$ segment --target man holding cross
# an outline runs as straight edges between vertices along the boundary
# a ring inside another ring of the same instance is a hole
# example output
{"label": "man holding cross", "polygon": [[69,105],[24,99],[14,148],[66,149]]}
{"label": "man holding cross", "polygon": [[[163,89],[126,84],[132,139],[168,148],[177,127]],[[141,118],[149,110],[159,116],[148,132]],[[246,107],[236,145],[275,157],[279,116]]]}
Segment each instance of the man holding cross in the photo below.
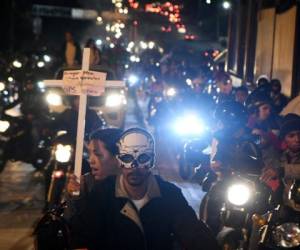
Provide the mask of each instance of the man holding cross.
{"label": "man holding cross", "polygon": [[154,141],[152,135],[140,128],[131,128],[123,133],[118,143],[119,151],[117,155],[121,169],[121,175],[109,177],[100,182],[96,183],[93,189],[89,194],[86,208],[82,213],[77,215],[77,225],[72,225],[78,229],[86,239],[88,249],[125,250],[160,250],[174,249],[177,243],[182,249],[212,250],[219,249],[215,240],[210,232],[204,223],[198,220],[194,211],[188,204],[179,188],[157,176],[153,175],[151,171],[155,164],[155,158]]}

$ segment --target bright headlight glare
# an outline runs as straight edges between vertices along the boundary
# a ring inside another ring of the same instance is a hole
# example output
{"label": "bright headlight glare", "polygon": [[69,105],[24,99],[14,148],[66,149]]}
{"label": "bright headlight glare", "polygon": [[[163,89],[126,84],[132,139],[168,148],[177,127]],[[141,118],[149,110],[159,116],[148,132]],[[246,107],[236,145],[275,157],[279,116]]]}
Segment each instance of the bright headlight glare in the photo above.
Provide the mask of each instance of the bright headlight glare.
{"label": "bright headlight glare", "polygon": [[135,75],[130,75],[128,79],[129,82],[131,86],[135,85],[138,81],[138,77]]}
{"label": "bright headlight glare", "polygon": [[51,61],[51,57],[48,55],[44,55],[43,58],[45,62],[50,62]]}
{"label": "bright headlight glare", "polygon": [[250,187],[246,185],[241,183],[242,184],[235,184],[229,187],[227,194],[227,197],[228,201],[234,205],[239,206],[245,205],[249,200],[251,195],[251,191]]}
{"label": "bright headlight glare", "polygon": [[51,105],[56,106],[62,105],[62,99],[60,95],[56,93],[49,93],[46,97],[47,102]]}
{"label": "bright headlight glare", "polygon": [[192,135],[198,134],[202,134],[205,129],[205,127],[202,121],[196,116],[191,114],[192,115],[187,115],[181,118],[177,119],[177,120],[175,123],[175,131],[179,134],[194,134]]}
{"label": "bright headlight glare", "polygon": [[37,65],[40,69],[41,68],[45,66],[45,62],[43,61],[39,61],[38,63],[37,61]]}
{"label": "bright headlight glare", "polygon": [[4,121],[0,120],[0,132],[3,133],[4,132],[9,128],[10,124],[8,121]]}
{"label": "bright headlight glare", "polygon": [[55,157],[58,162],[65,163],[69,162],[69,161],[71,157],[71,153],[72,149],[71,145],[65,145],[59,144],[56,146]]}
{"label": "bright headlight glare", "polygon": [[105,106],[110,107],[116,107],[126,103],[126,100],[124,96],[120,94],[111,94],[106,97]]}
{"label": "bright headlight glare", "polygon": [[284,224],[277,226],[273,231],[273,236],[274,242],[278,247],[287,248],[292,248],[299,247],[300,245],[300,227],[299,223],[284,223]]}
{"label": "bright headlight glare", "polygon": [[0,91],[3,91],[5,88],[5,83],[4,82],[0,82]]}
{"label": "bright headlight glare", "polygon": [[176,89],[174,88],[168,88],[166,93],[167,95],[167,96],[171,97],[176,95]]}
{"label": "bright headlight glare", "polygon": [[22,67],[22,63],[20,61],[16,60],[14,61],[13,62],[13,66],[16,68],[21,68]]}

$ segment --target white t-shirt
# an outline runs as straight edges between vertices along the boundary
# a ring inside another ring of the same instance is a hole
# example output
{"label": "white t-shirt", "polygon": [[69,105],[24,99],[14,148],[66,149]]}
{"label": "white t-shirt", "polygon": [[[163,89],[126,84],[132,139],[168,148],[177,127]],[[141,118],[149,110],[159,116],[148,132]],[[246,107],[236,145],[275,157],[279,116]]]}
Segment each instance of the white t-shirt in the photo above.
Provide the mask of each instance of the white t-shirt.
{"label": "white t-shirt", "polygon": [[132,200],[132,201],[135,205],[138,210],[140,210],[148,201],[149,200],[147,195],[145,195],[142,199],[136,200]]}

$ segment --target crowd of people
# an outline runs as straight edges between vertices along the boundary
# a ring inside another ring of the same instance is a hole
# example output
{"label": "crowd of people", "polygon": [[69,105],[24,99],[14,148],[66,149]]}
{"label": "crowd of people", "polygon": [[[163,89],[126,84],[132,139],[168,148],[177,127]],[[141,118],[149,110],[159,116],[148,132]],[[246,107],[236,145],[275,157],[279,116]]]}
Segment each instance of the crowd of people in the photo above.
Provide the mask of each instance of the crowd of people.
{"label": "crowd of people", "polygon": [[[118,137],[111,131],[115,148],[111,148],[111,138],[106,142],[104,137],[96,150],[95,141],[91,147],[91,167],[96,169],[98,159],[98,166],[103,172],[92,171],[91,175],[97,180],[101,180],[93,188],[87,187],[83,189],[84,181],[79,185],[76,181],[76,177],[72,176],[68,185],[69,197],[72,207],[78,202],[81,207],[68,218],[75,241],[82,240],[80,244],[86,245],[91,244],[90,249],[97,249],[104,244],[107,249],[169,249],[177,244],[185,249],[219,249],[213,235],[217,236],[220,229],[218,216],[220,200],[213,201],[219,196],[212,196],[206,207],[210,215],[204,219],[206,225],[195,216],[195,212],[190,208],[178,188],[156,176],[151,175],[151,170],[155,165],[155,155],[153,138],[149,133],[138,128],[133,128],[120,134],[117,130]],[[223,72],[221,77],[217,78],[216,83],[218,90],[216,110],[214,114],[217,125],[214,129],[213,144],[215,148],[211,157],[210,168],[219,175],[219,180],[226,177],[231,169],[238,169],[242,164],[244,168],[259,168],[261,175],[260,180],[266,184],[282,204],[289,206],[296,204],[287,198],[292,182],[291,172],[298,172],[298,168],[286,174],[285,169],[286,164],[298,164],[300,153],[300,117],[295,114],[280,116],[280,111],[288,104],[288,99],[280,92],[281,86],[279,80],[275,79],[270,81],[265,78],[259,79],[257,88],[249,95],[248,89],[244,86],[237,88],[233,93],[230,76]],[[240,147],[245,141],[254,142],[257,147],[257,151],[252,152],[260,161],[255,160],[251,161],[247,160],[244,152],[240,152]],[[81,195],[79,199],[72,197],[72,192],[79,189],[88,191]],[[111,176],[108,166],[118,169],[119,174]],[[222,187],[218,180],[211,189],[212,193]],[[106,130],[95,133],[105,134]],[[81,233],[84,227],[86,234]],[[97,140],[101,137],[91,137]]]}
{"label": "crowd of people", "polygon": [[[151,79],[146,87],[150,94],[164,91],[165,87],[171,83],[180,89],[187,89],[191,98],[204,98],[214,104],[202,108],[207,108],[207,113],[214,122],[214,126],[210,128],[213,135],[209,167],[216,176],[215,181],[210,188],[203,215],[198,218],[178,187],[159,176],[153,174],[152,170],[155,166],[155,144],[153,136],[146,130],[139,128],[132,128],[125,130],[108,128],[104,129],[96,114],[92,112],[87,112],[86,126],[87,131],[90,171],[79,179],[74,174],[70,175],[66,186],[64,218],[69,228],[69,248],[108,249],[196,249],[211,250],[220,248],[216,239],[221,230],[219,212],[222,208],[222,203],[216,193],[223,189],[223,180],[234,170],[242,168],[248,169],[258,168],[261,181],[269,187],[279,203],[293,208],[299,205],[287,195],[295,178],[299,178],[300,150],[300,116],[294,114],[280,115],[281,111],[285,108],[289,101],[281,92],[281,80],[262,77],[257,80],[255,89],[249,90],[246,84],[234,89],[229,73],[219,72],[213,75],[210,71],[205,72],[204,67],[198,72],[196,66],[185,61],[178,62],[161,59],[159,67],[154,63],[155,72],[147,72]],[[66,32],[63,54],[65,66],[70,68],[80,65],[81,49],[70,33]],[[23,97],[21,110],[31,120],[32,111],[39,107],[37,114],[42,114],[41,106],[31,101],[38,96],[31,91],[32,85],[28,81],[26,93]],[[72,137],[75,139],[78,99],[74,98],[71,109],[62,114],[58,124],[69,124]],[[93,39],[89,39],[86,44],[92,51],[90,62],[92,66],[101,64],[102,56]],[[54,242],[47,242],[43,249],[53,249]],[[245,142],[250,150],[244,153]],[[38,116],[35,120],[41,120]],[[74,195],[79,191],[80,195]]]}

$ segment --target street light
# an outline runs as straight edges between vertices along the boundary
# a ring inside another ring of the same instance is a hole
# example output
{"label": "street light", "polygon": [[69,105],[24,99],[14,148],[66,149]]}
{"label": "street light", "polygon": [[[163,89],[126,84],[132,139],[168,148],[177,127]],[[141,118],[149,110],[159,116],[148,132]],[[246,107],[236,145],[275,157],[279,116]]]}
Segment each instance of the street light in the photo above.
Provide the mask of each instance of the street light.
{"label": "street light", "polygon": [[226,8],[226,10],[231,8],[231,3],[228,1],[224,1],[222,5],[225,10]]}

